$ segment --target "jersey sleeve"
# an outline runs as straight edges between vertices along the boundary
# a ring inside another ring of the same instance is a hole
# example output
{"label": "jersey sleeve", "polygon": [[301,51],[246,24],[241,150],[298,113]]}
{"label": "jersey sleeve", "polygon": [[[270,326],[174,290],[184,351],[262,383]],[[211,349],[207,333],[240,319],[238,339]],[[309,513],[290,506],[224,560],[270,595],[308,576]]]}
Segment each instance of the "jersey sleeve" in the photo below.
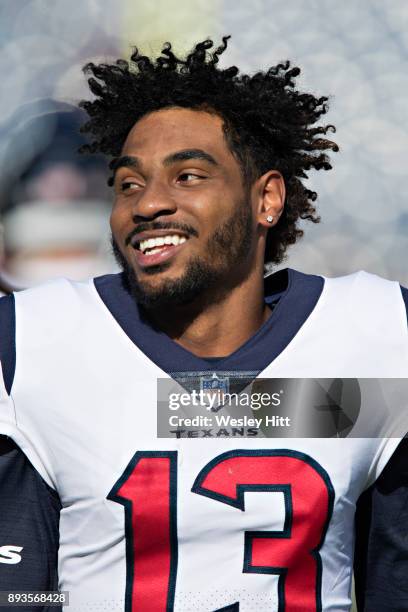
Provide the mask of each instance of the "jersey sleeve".
{"label": "jersey sleeve", "polygon": [[55,482],[49,466],[47,467],[39,453],[34,441],[19,428],[12,391],[16,366],[16,345],[15,302],[14,295],[0,297],[0,434],[10,437],[29,459],[30,462],[46,482],[55,489]]}
{"label": "jersey sleeve", "polygon": [[14,296],[0,297],[0,435],[12,436],[16,429],[16,419],[12,400],[10,396],[10,392],[14,376],[15,364],[15,317]]}
{"label": "jersey sleeve", "polygon": [[[0,435],[0,591],[27,590],[36,591],[41,590],[58,591],[58,575],[57,566],[59,517],[61,505],[57,494],[47,485],[22,452],[10,438]],[[26,611],[59,610],[55,607],[28,606]],[[0,606],[0,610],[9,610],[9,607]]]}
{"label": "jersey sleeve", "polygon": [[401,286],[401,291],[407,314],[407,322],[408,320],[408,289],[404,287]]}
{"label": "jersey sleeve", "polygon": [[379,610],[383,612],[394,612],[408,609],[408,590],[407,586],[408,566],[408,438],[404,438],[399,445],[376,482],[360,496],[357,504],[356,519],[356,536],[354,569],[355,573],[356,599],[359,611],[372,612]]}
{"label": "jersey sleeve", "polygon": [[[372,612],[379,610],[386,612],[408,609],[408,589],[406,583],[408,572],[408,439],[406,436],[399,444],[378,478],[359,498],[356,510],[355,527],[356,531],[354,568],[355,580],[356,600],[359,611]],[[408,289],[401,286],[401,292],[408,318]]]}
{"label": "jersey sleeve", "polygon": [[[0,298],[0,479],[0,591],[25,590],[58,590],[58,576],[57,565],[59,534],[59,517],[61,505],[58,495],[44,480],[16,443],[20,436],[17,426],[13,403],[10,394],[13,382],[15,366],[15,319],[14,296]],[[59,610],[55,607],[42,606],[18,607],[22,610]],[[0,610],[9,610],[9,607],[0,606]]]}
{"label": "jersey sleeve", "polygon": [[15,348],[15,304],[14,295],[9,295],[0,299],[0,360],[2,367],[3,377],[7,394],[9,394],[13,383],[16,359]]}

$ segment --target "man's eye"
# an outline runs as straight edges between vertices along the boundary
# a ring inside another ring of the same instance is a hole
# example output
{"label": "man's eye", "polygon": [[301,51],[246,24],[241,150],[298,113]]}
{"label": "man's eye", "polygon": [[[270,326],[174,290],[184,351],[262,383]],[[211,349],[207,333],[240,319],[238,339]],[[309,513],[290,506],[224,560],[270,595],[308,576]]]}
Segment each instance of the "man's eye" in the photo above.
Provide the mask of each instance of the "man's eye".
{"label": "man's eye", "polygon": [[190,182],[193,180],[197,179],[201,179],[206,178],[200,175],[192,173],[183,173],[178,176],[178,180],[181,182]]}
{"label": "man's eye", "polygon": [[137,189],[141,186],[139,184],[133,181],[125,181],[120,184],[121,191],[124,191],[132,189]]}

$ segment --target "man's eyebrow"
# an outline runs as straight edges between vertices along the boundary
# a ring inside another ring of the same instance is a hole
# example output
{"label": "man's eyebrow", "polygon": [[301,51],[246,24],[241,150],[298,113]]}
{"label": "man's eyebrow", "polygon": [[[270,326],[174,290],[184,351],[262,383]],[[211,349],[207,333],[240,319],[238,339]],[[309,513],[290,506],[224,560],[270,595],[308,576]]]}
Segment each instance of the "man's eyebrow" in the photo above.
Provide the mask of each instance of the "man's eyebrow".
{"label": "man's eyebrow", "polygon": [[122,156],[114,160],[112,164],[111,163],[111,168],[115,175],[119,168],[124,167],[140,170],[141,166],[141,163],[138,157],[133,156],[125,155],[127,156]]}
{"label": "man's eyebrow", "polygon": [[166,157],[163,161],[164,166],[168,166],[179,161],[199,160],[206,161],[215,166],[219,165],[213,156],[201,149],[186,149],[171,154]]}
{"label": "man's eyebrow", "polygon": [[[168,166],[179,161],[198,160],[206,161],[211,164],[217,166],[219,165],[213,156],[201,149],[186,149],[170,154],[164,158],[163,163],[164,166]],[[126,155],[115,159],[111,165],[111,168],[115,176],[119,168],[124,167],[140,170],[142,165],[140,159],[135,156]]]}

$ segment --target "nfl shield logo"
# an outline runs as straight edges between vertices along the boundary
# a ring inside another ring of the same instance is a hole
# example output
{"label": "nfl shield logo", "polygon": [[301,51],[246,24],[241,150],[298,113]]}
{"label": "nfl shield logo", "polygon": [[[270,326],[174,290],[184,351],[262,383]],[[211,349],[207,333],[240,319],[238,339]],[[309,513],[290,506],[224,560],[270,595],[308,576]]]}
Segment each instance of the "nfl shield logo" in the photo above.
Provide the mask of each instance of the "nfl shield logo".
{"label": "nfl shield logo", "polygon": [[200,395],[202,399],[202,404],[208,408],[210,408],[214,411],[221,408],[223,406],[225,399],[225,394],[229,392],[229,377],[218,376],[215,372],[210,376],[202,376],[200,379]]}

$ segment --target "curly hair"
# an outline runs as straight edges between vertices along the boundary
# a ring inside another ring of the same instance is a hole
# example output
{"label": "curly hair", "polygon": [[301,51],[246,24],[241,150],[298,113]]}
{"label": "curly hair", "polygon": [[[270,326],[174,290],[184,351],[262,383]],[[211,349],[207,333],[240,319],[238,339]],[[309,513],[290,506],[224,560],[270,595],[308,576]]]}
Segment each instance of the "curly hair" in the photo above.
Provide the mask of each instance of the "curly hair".
{"label": "curly hair", "polygon": [[[328,131],[336,132],[333,125],[316,125],[320,117],[328,111],[327,98],[295,90],[295,79],[301,72],[287,61],[251,75],[241,74],[235,65],[221,70],[217,65],[230,37],[224,36],[222,45],[212,51],[213,41],[208,39],[195,45],[194,49],[183,60],[174,54],[170,43],[165,43],[159,57],[151,60],[134,48],[129,62],[119,58],[115,64],[100,64],[88,63],[83,69],[86,74],[92,74],[88,81],[94,100],[80,102],[79,106],[87,112],[89,119],[81,128],[82,132],[91,134],[96,139],[80,148],[81,152],[102,153],[115,158],[119,156],[127,136],[134,124],[146,114],[167,107],[182,107],[212,112],[221,117],[227,144],[241,166],[244,179],[247,185],[270,169],[278,170],[285,180],[287,195],[284,210],[278,224],[268,231],[265,254],[265,263],[281,263],[288,247],[304,234],[298,226],[301,219],[319,223],[314,204],[318,194],[306,188],[302,182],[309,170],[330,170],[331,166],[326,150],[338,151],[338,144],[324,137]],[[115,169],[115,160],[110,161],[110,168]],[[109,184],[114,184],[111,176]]]}

